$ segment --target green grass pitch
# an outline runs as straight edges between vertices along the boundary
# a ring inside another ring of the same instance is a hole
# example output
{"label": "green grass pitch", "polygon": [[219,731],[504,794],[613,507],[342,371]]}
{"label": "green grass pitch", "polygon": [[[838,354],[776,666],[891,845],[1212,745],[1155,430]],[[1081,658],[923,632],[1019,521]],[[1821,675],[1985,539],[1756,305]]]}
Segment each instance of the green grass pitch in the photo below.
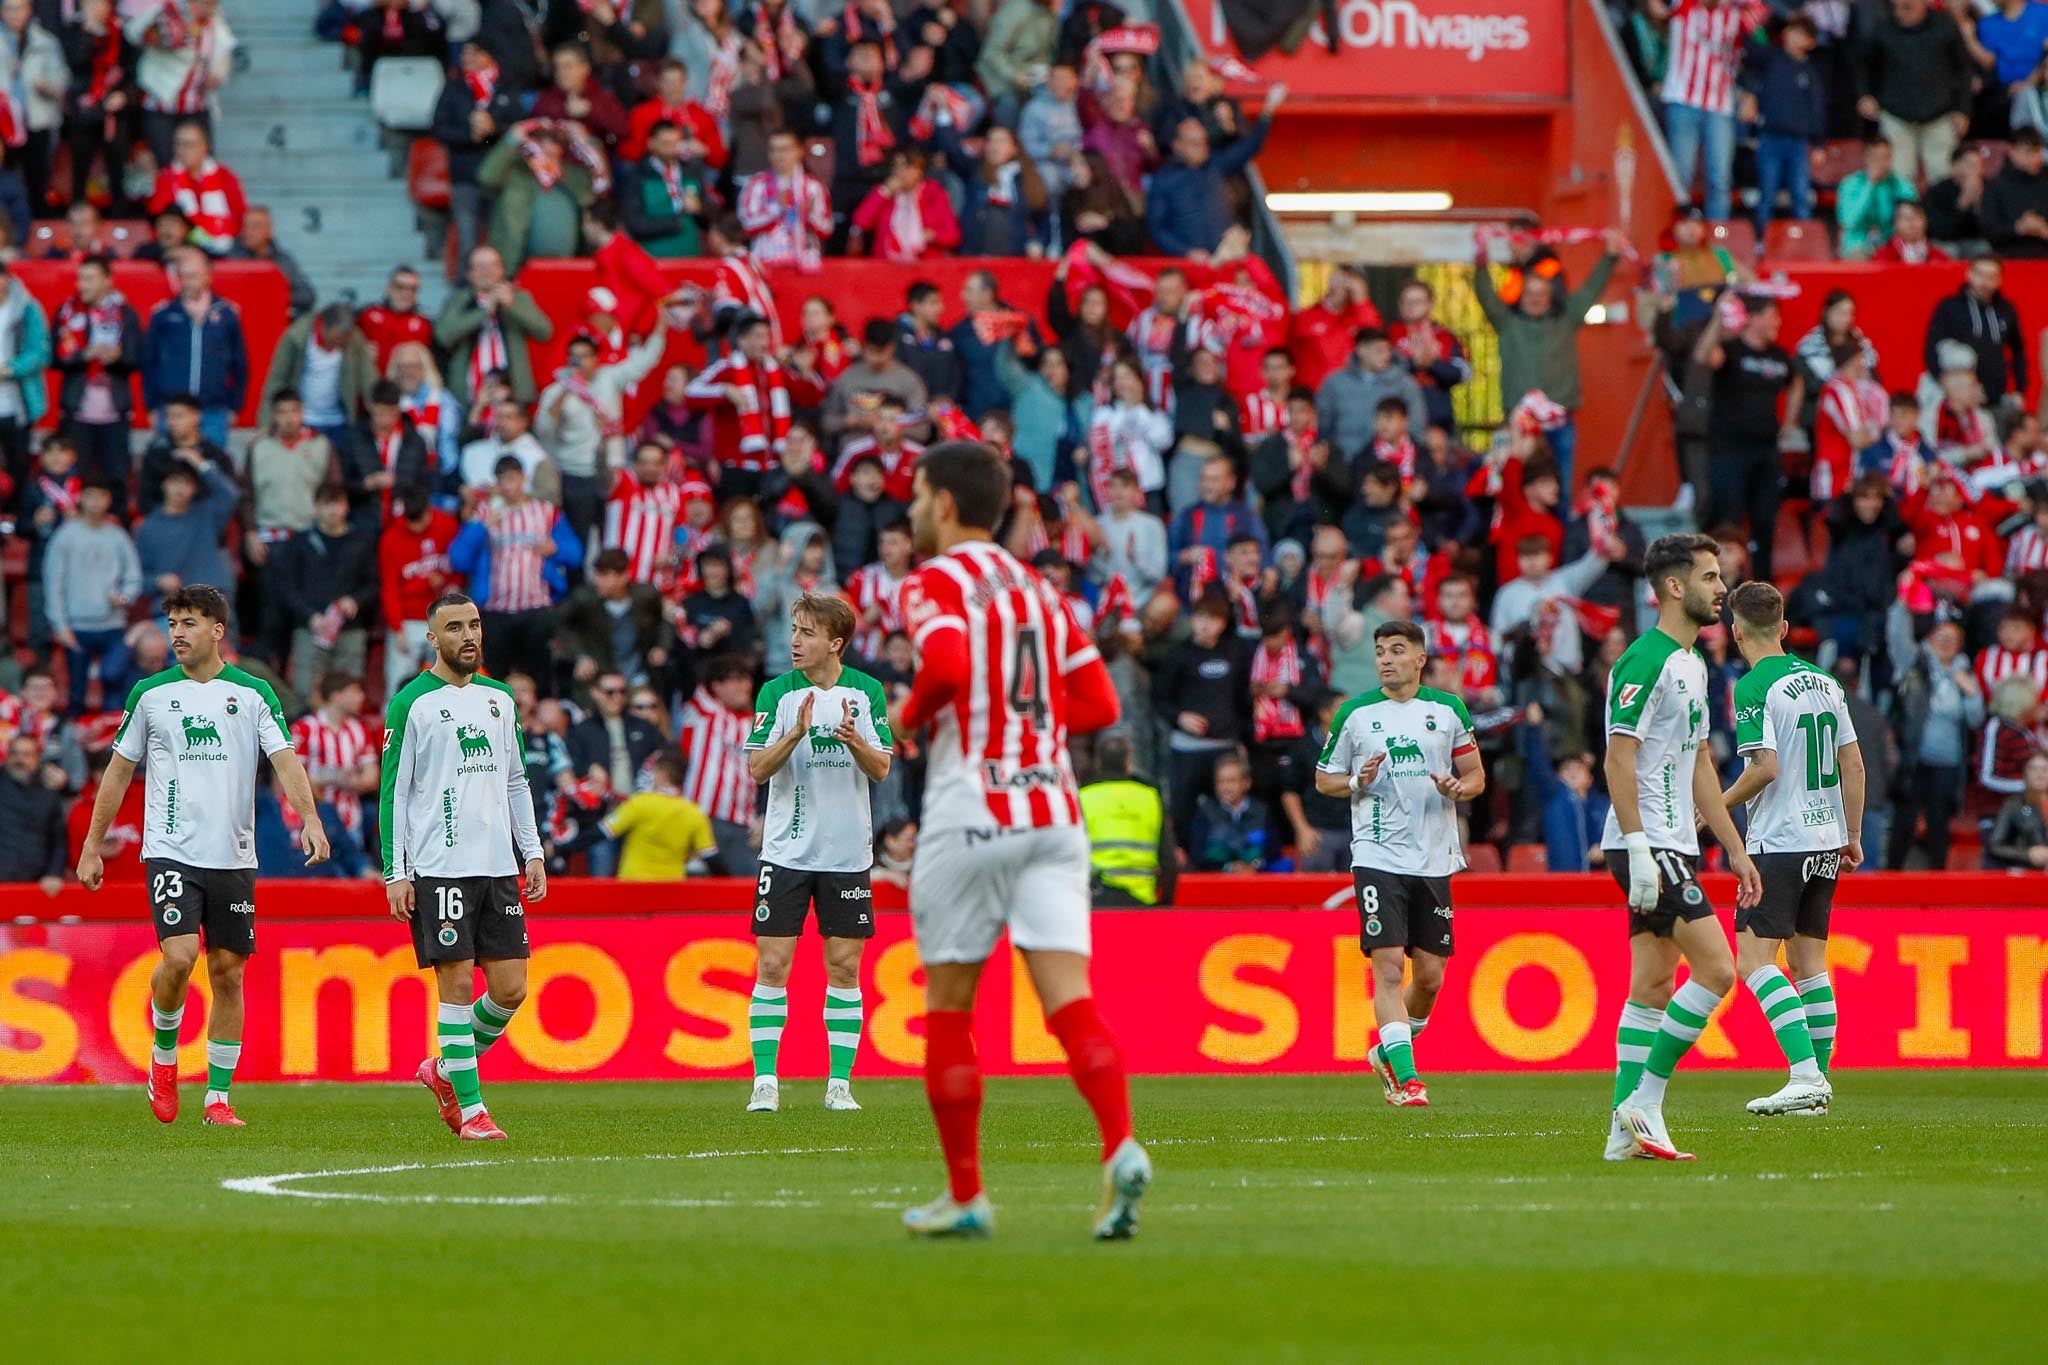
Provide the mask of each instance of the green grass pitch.
{"label": "green grass pitch", "polygon": [[[12,1361],[1071,1361],[1722,1361],[2039,1360],[2048,1334],[2048,1079],[2040,1072],[1844,1073],[1829,1118],[1752,1120],[1741,1102],[1778,1084],[1764,1076],[1681,1072],[1666,1113],[1697,1164],[1603,1163],[1605,1077],[1531,1075],[1436,1078],[1429,1111],[1388,1110],[1370,1077],[1146,1079],[1134,1084],[1137,1116],[1159,1172],[1135,1243],[1097,1246],[1085,1236],[1097,1189],[1092,1122],[1062,1077],[989,1083],[984,1164],[999,1223],[992,1243],[912,1244],[897,1212],[939,1191],[941,1173],[920,1088],[909,1082],[857,1084],[865,1113],[823,1112],[820,1082],[788,1082],[780,1115],[745,1114],[743,1084],[499,1085],[485,1091],[511,1142],[471,1147],[452,1139],[417,1086],[237,1087],[246,1131],[202,1128],[193,1086],[172,1129],[151,1120],[141,1089],[0,1089],[0,1357]],[[267,1184],[262,1176],[394,1169]]]}

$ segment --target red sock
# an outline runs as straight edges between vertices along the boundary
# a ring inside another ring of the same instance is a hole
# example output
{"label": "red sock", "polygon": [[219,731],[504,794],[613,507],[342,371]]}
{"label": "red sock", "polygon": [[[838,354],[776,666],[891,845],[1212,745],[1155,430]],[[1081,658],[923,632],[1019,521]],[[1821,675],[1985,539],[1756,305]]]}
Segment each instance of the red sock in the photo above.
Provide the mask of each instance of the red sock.
{"label": "red sock", "polygon": [[978,1149],[978,1123],[983,1097],[983,1080],[976,1053],[972,1031],[973,1017],[970,1011],[933,1010],[926,1013],[927,1051],[924,1076],[926,1092],[932,1109],[948,1171],[951,1197],[964,1204],[982,1191]]}
{"label": "red sock", "polygon": [[1095,1115],[1101,1132],[1105,1161],[1133,1131],[1126,1072],[1116,1040],[1102,1020],[1093,999],[1086,997],[1072,1002],[1047,1018],[1047,1025],[1065,1049],[1073,1081]]}

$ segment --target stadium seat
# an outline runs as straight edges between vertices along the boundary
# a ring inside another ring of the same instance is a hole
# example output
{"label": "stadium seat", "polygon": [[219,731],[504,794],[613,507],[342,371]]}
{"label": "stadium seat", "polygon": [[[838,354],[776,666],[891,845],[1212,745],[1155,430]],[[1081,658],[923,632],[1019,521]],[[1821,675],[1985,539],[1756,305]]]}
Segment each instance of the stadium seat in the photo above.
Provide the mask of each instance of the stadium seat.
{"label": "stadium seat", "polygon": [[445,82],[445,69],[435,58],[423,57],[388,57],[378,60],[371,73],[370,101],[378,123],[389,130],[422,132],[431,126],[435,109]]}
{"label": "stadium seat", "polygon": [[1474,842],[1466,847],[1467,870],[1476,873],[1498,873],[1503,870],[1499,849],[1494,844]]}
{"label": "stadium seat", "polygon": [[24,245],[24,255],[29,259],[43,259],[66,254],[70,249],[70,231],[68,223],[61,219],[34,223],[28,240]]}
{"label": "stadium seat", "polygon": [[1816,189],[1831,189],[1861,168],[1863,143],[1856,139],[1836,139],[1813,149],[1810,158],[1811,176]]}
{"label": "stadium seat", "polygon": [[1746,265],[1754,261],[1756,253],[1756,243],[1753,225],[1750,220],[1743,218],[1711,223],[1710,228],[1710,238],[1713,244],[1726,250],[1738,262]]}
{"label": "stadium seat", "polygon": [[110,222],[106,226],[105,238],[109,255],[116,260],[131,260],[139,248],[153,239],[153,229],[147,221],[134,220]]}
{"label": "stadium seat", "polygon": [[830,138],[812,138],[805,147],[804,171],[824,184],[830,185],[833,181],[836,165],[836,146]]}
{"label": "stadium seat", "polygon": [[436,139],[422,137],[414,140],[409,147],[406,178],[411,200],[422,208],[444,210],[451,205],[449,159],[446,146]]}
{"label": "stadium seat", "polygon": [[1948,852],[1946,871],[1978,871],[1984,869],[1983,852],[1980,847],[1952,845]]}
{"label": "stadium seat", "polygon": [[1781,506],[1776,524],[1772,549],[1774,576],[1782,584],[1788,580],[1795,584],[1818,565],[1811,555],[1804,534],[1798,507],[1787,503]]}
{"label": "stadium seat", "polygon": [[1548,871],[1546,846],[1534,844],[1516,844],[1509,847],[1506,870],[1511,873],[1524,874],[1543,873]]}
{"label": "stadium seat", "polygon": [[1775,264],[1790,261],[1830,261],[1836,257],[1826,224],[1818,220],[1774,220],[1767,227],[1763,247],[1765,259]]}

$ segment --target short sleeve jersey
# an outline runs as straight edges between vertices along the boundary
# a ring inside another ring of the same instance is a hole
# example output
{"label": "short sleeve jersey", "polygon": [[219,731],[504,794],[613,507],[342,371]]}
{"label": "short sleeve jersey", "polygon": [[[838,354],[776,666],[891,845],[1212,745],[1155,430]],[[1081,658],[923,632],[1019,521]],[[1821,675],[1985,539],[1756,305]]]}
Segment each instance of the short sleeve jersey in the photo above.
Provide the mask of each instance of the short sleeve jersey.
{"label": "short sleeve jersey", "polygon": [[[1640,819],[1651,846],[1696,856],[1698,850],[1693,784],[1698,752],[1708,736],[1708,680],[1705,661],[1696,649],[1685,648],[1663,630],[1654,628],[1632,643],[1615,665],[1609,680],[1606,708],[1607,734],[1634,737],[1639,743],[1635,766]],[[1601,841],[1605,850],[1625,847],[1617,816],[1610,807]]]}
{"label": "short sleeve jersey", "polygon": [[1838,760],[1839,749],[1858,740],[1840,688],[1831,676],[1796,656],[1781,654],[1764,658],[1739,681],[1735,691],[1737,748],[1743,755],[1772,750],[1778,757],[1778,776],[1748,803],[1746,846],[1750,853],[1805,852],[1840,849],[1848,839]]}
{"label": "short sleeve jersey", "polygon": [[625,881],[679,880],[687,877],[689,861],[716,848],[709,818],[699,806],[677,793],[652,790],[629,797],[603,822],[606,832],[623,840],[616,876]]}
{"label": "short sleeve jersey", "polygon": [[765,863],[796,870],[826,872],[862,872],[872,867],[872,823],[868,780],[835,734],[843,719],[851,719],[866,740],[885,753],[894,751],[885,697],[879,681],[858,670],[844,667],[834,687],[818,688],[798,669],[769,680],[757,697],[753,726],[745,745],[751,751],[773,745],[795,728],[805,698],[813,698],[808,738],[798,742],[788,762],[770,778],[761,857]]}
{"label": "short sleeve jersey", "polygon": [[423,876],[446,878],[515,876],[524,861],[543,856],[524,764],[524,746],[513,696],[503,683],[480,675],[458,687],[430,670],[420,673],[394,696],[388,707],[380,793],[380,826],[385,845],[385,876],[387,883]]}
{"label": "short sleeve jersey", "polygon": [[1395,701],[1379,688],[1346,702],[1336,718],[1318,764],[1321,771],[1351,775],[1377,754],[1385,756],[1371,786],[1351,797],[1352,865],[1378,871],[1421,876],[1448,876],[1465,868],[1454,803],[1436,788],[1434,777],[1454,771],[1453,757],[1476,747],[1468,711],[1461,699],[1435,689],[1421,688],[1411,700]]}
{"label": "short sleeve jersey", "polygon": [[146,768],[142,858],[171,860],[197,868],[228,870],[255,868],[254,809],[257,758],[293,747],[277,698],[270,685],[231,665],[203,683],[176,666],[138,682],[131,691],[114,744],[115,753]]}

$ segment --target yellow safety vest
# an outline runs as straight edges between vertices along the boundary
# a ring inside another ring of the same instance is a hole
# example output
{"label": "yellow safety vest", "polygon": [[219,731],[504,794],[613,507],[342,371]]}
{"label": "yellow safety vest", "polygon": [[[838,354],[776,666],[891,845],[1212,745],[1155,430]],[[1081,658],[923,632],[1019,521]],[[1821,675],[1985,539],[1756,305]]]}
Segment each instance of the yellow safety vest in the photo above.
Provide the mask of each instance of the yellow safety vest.
{"label": "yellow safety vest", "polygon": [[1081,788],[1079,798],[1091,846],[1091,865],[1102,884],[1124,891],[1143,904],[1157,904],[1158,847],[1164,820],[1163,802],[1157,789],[1135,780],[1123,779],[1097,782]]}

